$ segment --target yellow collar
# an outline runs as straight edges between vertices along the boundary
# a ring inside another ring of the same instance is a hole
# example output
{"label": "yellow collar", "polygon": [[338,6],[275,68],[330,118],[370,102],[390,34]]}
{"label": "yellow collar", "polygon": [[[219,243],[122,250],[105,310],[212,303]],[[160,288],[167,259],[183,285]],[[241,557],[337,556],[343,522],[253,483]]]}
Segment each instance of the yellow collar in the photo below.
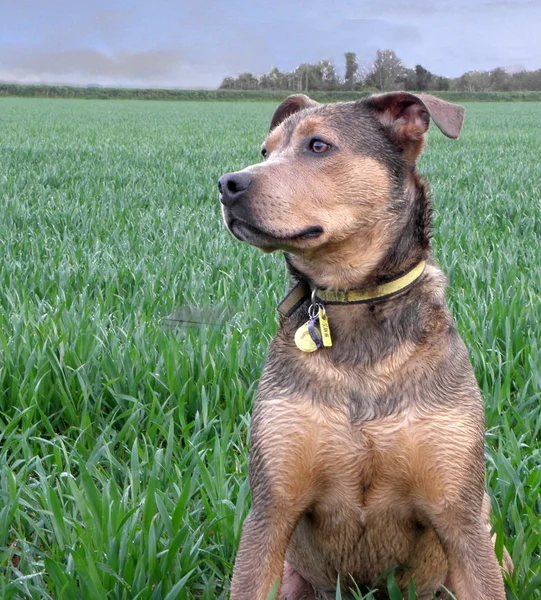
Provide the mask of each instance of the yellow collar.
{"label": "yellow collar", "polygon": [[292,315],[295,311],[312,293],[315,299],[319,299],[328,304],[337,304],[360,303],[388,298],[414,285],[421,277],[425,271],[426,261],[422,260],[413,269],[397,279],[381,285],[370,288],[345,290],[311,289],[306,282],[298,282],[277,308],[281,315],[288,317]]}

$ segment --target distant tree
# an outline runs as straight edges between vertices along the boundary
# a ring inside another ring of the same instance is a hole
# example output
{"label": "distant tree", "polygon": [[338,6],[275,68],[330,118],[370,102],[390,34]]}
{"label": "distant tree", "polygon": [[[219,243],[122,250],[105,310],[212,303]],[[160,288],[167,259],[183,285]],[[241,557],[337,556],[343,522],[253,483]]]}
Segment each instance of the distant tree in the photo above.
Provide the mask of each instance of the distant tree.
{"label": "distant tree", "polygon": [[426,69],[422,66],[418,64],[414,68],[416,80],[416,88],[418,91],[422,91],[430,89],[431,85],[431,81],[433,77],[432,73]]}
{"label": "distant tree", "polygon": [[433,88],[434,90],[443,91],[449,90],[450,86],[450,81],[448,78],[441,76],[437,76],[433,78]]}
{"label": "distant tree", "polygon": [[459,91],[476,92],[490,90],[490,76],[488,71],[471,71],[463,74],[456,82],[456,89]]}
{"label": "distant tree", "polygon": [[346,87],[352,89],[357,81],[357,77],[359,68],[356,53],[352,52],[345,52],[345,60],[346,64],[345,69],[345,79],[344,79]]}
{"label": "distant tree", "polygon": [[332,90],[338,88],[339,80],[334,64],[328,60],[321,60],[316,66],[316,73],[320,83],[316,89],[327,90]]}
{"label": "distant tree", "polygon": [[526,76],[524,82],[524,86],[526,86],[521,89],[525,89],[533,91],[541,91],[541,69],[533,71],[525,71]]}
{"label": "distant tree", "polygon": [[494,90],[507,91],[510,89],[509,82],[509,78],[507,72],[503,68],[499,67],[494,69],[489,73],[490,81],[490,87]]}
{"label": "distant tree", "polygon": [[259,85],[258,79],[251,73],[246,72],[239,75],[237,79],[237,83],[239,87],[238,89],[245,90],[258,89]]}
{"label": "distant tree", "polygon": [[435,82],[435,78],[433,74],[422,66],[417,64],[413,69],[407,69],[404,78],[405,89],[413,91],[422,91],[434,89]]}
{"label": "distant tree", "polygon": [[221,83],[219,87],[219,89],[235,89],[236,85],[236,80],[232,77],[225,77]]}
{"label": "distant tree", "polygon": [[309,63],[303,63],[297,67],[294,73],[296,81],[297,81],[298,91],[308,91],[312,78],[310,77],[311,73],[312,67]]}
{"label": "distant tree", "polygon": [[358,64],[358,67],[356,77],[356,88],[362,88],[371,85],[370,79],[372,74],[372,64],[369,60],[364,60]]}
{"label": "distant tree", "polygon": [[305,91],[321,89],[322,77],[322,73],[319,64],[303,63],[295,70],[296,81],[298,82],[298,91]]}
{"label": "distant tree", "polygon": [[269,90],[274,89],[271,82],[268,74],[264,74],[258,77],[259,89],[265,90]]}
{"label": "distant tree", "polygon": [[410,91],[417,91],[417,79],[416,74],[414,69],[406,69],[403,79],[404,83],[404,89]]}
{"label": "distant tree", "polygon": [[372,72],[370,77],[370,81],[378,90],[387,90],[396,89],[403,81],[406,74],[406,70],[402,62],[394,52],[388,48],[383,50],[378,50],[372,68]]}
{"label": "distant tree", "polygon": [[281,70],[274,66],[269,75],[270,78],[273,83],[274,89],[287,89],[287,84],[285,75],[279,71]]}
{"label": "distant tree", "polygon": [[443,91],[447,90],[473,92],[490,91],[541,91],[541,70],[510,72],[500,67],[487,71],[470,71],[457,78],[451,79],[433,74],[420,64],[409,70],[391,49],[377,50],[376,59],[371,63],[367,61],[358,61],[355,53],[351,52],[345,53],[346,67],[345,78],[341,80],[333,63],[328,60],[322,60],[317,63],[303,63],[292,72],[282,72],[274,66],[269,73],[257,76],[248,72],[240,74],[237,78],[227,77],[221,81],[220,89],[256,90],[280,90],[303,91],[321,90],[328,91],[341,89],[358,90],[375,87],[380,90],[404,89],[414,91],[424,91],[428,90]]}

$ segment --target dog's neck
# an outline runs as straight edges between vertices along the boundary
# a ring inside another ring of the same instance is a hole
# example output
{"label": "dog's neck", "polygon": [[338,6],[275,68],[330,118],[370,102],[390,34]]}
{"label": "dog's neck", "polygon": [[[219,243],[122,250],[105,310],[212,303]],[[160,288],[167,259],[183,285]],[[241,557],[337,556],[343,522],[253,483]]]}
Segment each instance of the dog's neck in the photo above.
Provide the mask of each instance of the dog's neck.
{"label": "dog's neck", "polygon": [[432,207],[426,183],[415,171],[406,194],[407,209],[402,220],[402,224],[394,238],[394,243],[389,249],[384,258],[376,269],[375,274],[376,279],[390,280],[411,268],[420,261],[428,259],[431,255]]}
{"label": "dog's neck", "polygon": [[326,252],[316,257],[285,254],[289,271],[295,280],[306,282],[312,287],[339,289],[361,289],[387,283],[405,274],[421,261],[431,258],[431,204],[425,182],[414,172],[402,196],[391,205],[390,210],[396,211],[396,218],[390,229],[391,237],[387,244],[376,244],[371,240],[365,238],[356,240],[354,247],[350,240],[335,245],[334,252]]}
{"label": "dog's neck", "polygon": [[[414,283],[388,298],[358,303],[324,303],[332,338],[332,346],[315,352],[317,360],[358,370],[378,363],[402,347],[404,351],[401,361],[409,359],[426,340],[429,331],[437,339],[437,332],[448,332],[453,324],[445,302],[446,279],[442,272],[434,265],[429,264],[422,275]],[[293,348],[293,357],[302,358],[306,354],[293,345],[297,330],[308,322],[310,315],[309,309],[311,301],[308,296],[289,316],[282,315],[278,336],[286,345]]]}

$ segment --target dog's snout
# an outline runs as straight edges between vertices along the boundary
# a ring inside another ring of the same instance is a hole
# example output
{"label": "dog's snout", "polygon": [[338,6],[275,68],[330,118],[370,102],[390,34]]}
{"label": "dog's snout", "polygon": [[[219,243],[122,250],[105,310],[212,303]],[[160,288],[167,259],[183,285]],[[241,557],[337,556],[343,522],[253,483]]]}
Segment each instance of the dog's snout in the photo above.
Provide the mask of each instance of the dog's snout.
{"label": "dog's snout", "polygon": [[244,172],[228,173],[220,178],[218,184],[220,196],[220,201],[226,206],[231,206],[235,201],[239,199],[252,183],[252,178],[250,174]]}

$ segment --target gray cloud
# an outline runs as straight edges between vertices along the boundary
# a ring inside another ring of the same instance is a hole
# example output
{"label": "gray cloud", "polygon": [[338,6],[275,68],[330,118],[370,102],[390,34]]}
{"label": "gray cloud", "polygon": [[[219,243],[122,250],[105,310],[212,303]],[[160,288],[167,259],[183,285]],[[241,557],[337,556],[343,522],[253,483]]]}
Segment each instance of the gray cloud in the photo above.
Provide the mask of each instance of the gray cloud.
{"label": "gray cloud", "polygon": [[104,81],[108,83],[131,84],[159,84],[165,81],[174,82],[181,71],[190,72],[189,66],[183,63],[181,52],[173,50],[158,50],[134,52],[121,52],[110,54],[91,49],[37,52],[25,47],[0,47],[0,79],[30,81],[37,78],[42,81],[49,81],[59,83],[70,83],[82,81]]}
{"label": "gray cloud", "polygon": [[378,48],[393,48],[408,67],[419,63],[436,73],[454,77],[468,70],[517,65],[532,69],[541,67],[541,48],[538,30],[541,17],[541,2],[531,0],[400,0],[393,2],[334,0],[274,0],[272,5],[242,0],[185,0],[174,4],[167,0],[136,4],[128,0],[95,0],[91,3],[67,0],[45,3],[41,0],[4,0],[0,36],[0,80],[116,85],[131,85],[175,87],[215,87],[225,76],[247,71],[262,73],[274,66],[290,71],[303,62],[313,62],[323,58],[330,59],[342,68],[344,51],[355,51],[361,63],[371,62]]}

